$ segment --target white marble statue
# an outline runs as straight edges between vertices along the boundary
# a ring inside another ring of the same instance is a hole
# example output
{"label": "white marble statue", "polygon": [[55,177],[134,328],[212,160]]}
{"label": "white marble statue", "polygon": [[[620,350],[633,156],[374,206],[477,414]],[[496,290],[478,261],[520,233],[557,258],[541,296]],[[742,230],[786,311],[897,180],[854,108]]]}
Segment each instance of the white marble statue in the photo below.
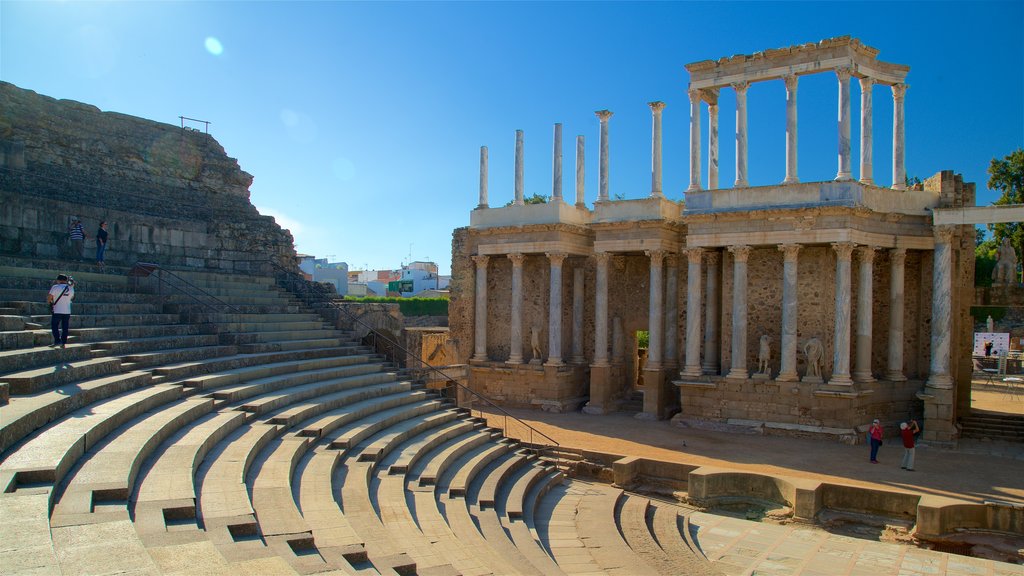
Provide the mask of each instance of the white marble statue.
{"label": "white marble statue", "polygon": [[995,325],[993,317],[989,315],[986,320],[986,324],[987,332],[990,333],[994,333],[995,331]]}
{"label": "white marble statue", "polygon": [[812,338],[805,343],[804,350],[807,361],[807,376],[821,379],[821,362],[824,355],[824,348],[821,342],[818,338]]}
{"label": "white marble statue", "polygon": [[538,326],[531,326],[531,338],[532,358],[530,362],[532,364],[537,364],[541,363],[540,335],[539,337],[540,330]]}
{"label": "white marble statue", "polygon": [[999,285],[1007,285],[1014,284],[1016,280],[1016,272],[1018,261],[1017,255],[1008,238],[1004,238],[1001,244],[997,250],[997,262],[993,274],[993,283]]}
{"label": "white marble statue", "polygon": [[770,375],[770,370],[771,350],[770,345],[771,341],[771,337],[767,335],[761,335],[759,343],[759,352],[758,359],[759,363],[758,368],[758,373],[766,375]]}

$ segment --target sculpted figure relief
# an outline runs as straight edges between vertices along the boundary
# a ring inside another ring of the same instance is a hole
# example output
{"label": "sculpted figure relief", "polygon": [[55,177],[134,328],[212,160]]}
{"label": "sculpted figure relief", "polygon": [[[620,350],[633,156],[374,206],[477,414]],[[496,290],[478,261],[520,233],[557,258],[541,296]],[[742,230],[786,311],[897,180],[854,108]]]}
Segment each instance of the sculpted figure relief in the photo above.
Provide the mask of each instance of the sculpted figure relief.
{"label": "sculpted figure relief", "polygon": [[531,363],[540,363],[541,359],[540,341],[539,334],[539,328],[536,326],[531,326],[531,338],[532,356]]}
{"label": "sculpted figure relief", "polygon": [[761,374],[770,375],[770,369],[769,365],[771,357],[771,350],[770,345],[771,341],[771,337],[767,335],[761,335],[759,343],[759,352],[758,359],[759,363],[758,372]]}
{"label": "sculpted figure relief", "polygon": [[1018,262],[1018,257],[1008,238],[1004,238],[1001,244],[997,250],[997,261],[995,269],[993,271],[993,279],[995,284],[1013,284],[1016,280],[1016,270]]}
{"label": "sculpted figure relief", "polygon": [[821,342],[818,338],[812,338],[805,343],[804,350],[807,360],[807,375],[816,378],[821,378],[821,363],[824,353],[824,348]]}

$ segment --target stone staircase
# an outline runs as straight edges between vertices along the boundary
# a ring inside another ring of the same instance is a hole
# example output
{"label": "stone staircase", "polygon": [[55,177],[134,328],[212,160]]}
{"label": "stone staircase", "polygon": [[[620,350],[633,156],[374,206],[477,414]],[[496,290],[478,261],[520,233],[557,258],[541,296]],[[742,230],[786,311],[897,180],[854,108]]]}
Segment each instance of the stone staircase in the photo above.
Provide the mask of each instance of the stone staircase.
{"label": "stone staircase", "polygon": [[0,332],[0,381],[9,396],[0,405],[0,536],[4,540],[0,573],[295,574],[568,574],[591,571],[625,574],[712,574],[712,567],[686,537],[687,509],[566,477],[563,470],[432,392],[408,380],[346,332],[334,329],[270,279],[183,271],[190,282],[234,307],[216,312],[180,294],[130,293],[124,269],[70,271],[78,280],[69,346],[51,350],[44,298],[53,270],[0,265],[0,311],[6,330]]}
{"label": "stone staircase", "polygon": [[961,419],[961,434],[962,438],[987,439],[993,441],[1024,443],[1024,416],[983,411],[974,409],[970,416]]}

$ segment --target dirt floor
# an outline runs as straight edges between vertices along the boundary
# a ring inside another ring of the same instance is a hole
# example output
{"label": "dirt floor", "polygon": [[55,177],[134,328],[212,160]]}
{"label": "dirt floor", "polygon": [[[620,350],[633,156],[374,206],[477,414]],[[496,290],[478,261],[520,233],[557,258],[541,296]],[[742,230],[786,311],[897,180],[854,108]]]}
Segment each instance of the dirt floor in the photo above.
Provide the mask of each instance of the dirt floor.
{"label": "dirt floor", "polygon": [[[956,450],[944,449],[920,445],[916,452],[915,472],[904,471],[899,466],[903,452],[901,443],[893,430],[879,452],[880,464],[870,464],[867,445],[851,446],[828,440],[759,435],[678,427],[667,421],[640,421],[625,413],[595,416],[578,412],[557,414],[525,409],[509,409],[511,414],[551,437],[563,446],[621,455],[628,455],[698,465],[711,465],[774,475],[821,479],[833,482],[925,494],[935,494],[975,501],[991,499],[1024,503],[1024,444],[998,450],[1003,456]],[[985,386],[972,395],[973,406],[977,408],[1024,414],[1024,394],[1010,395],[1002,388]],[[525,427],[510,424],[508,435],[522,438],[528,433]],[[493,414],[491,424],[500,428],[504,418]]]}

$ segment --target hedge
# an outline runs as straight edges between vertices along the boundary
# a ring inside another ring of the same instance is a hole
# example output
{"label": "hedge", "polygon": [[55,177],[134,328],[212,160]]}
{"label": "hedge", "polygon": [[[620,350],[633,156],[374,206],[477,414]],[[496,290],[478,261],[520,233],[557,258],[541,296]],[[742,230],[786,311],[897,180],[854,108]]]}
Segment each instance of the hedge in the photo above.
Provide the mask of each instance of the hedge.
{"label": "hedge", "polygon": [[440,298],[419,298],[415,297],[411,298],[389,297],[346,297],[345,301],[365,303],[395,303],[399,304],[402,314],[408,316],[447,316],[449,299]]}

